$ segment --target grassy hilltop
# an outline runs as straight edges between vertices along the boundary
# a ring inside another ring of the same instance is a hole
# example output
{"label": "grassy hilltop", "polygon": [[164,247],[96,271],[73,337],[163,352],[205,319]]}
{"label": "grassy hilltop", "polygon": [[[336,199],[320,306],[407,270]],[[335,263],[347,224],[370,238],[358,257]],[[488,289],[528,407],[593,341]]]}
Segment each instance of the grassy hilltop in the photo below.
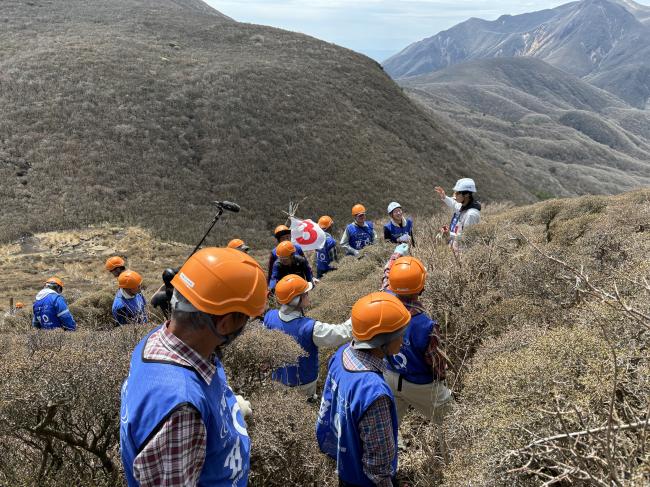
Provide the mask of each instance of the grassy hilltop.
{"label": "grassy hilltop", "polygon": [[[444,427],[449,452],[445,461],[436,445],[436,428],[413,412],[406,417],[403,432],[411,447],[400,455],[400,479],[412,486],[534,486],[561,476],[560,485],[608,485],[614,476],[621,485],[640,486],[650,482],[650,462],[645,424],[650,398],[648,340],[650,329],[649,259],[650,190],[641,190],[613,197],[592,196],[554,200],[517,208],[500,205],[486,206],[483,223],[468,232],[468,248],[460,263],[434,237],[436,229],[449,218],[444,212],[419,223],[415,255],[424,261],[429,272],[423,299],[425,307],[441,324],[449,366],[448,382],[458,403]],[[99,268],[103,251],[128,252],[133,265],[143,270],[149,293],[161,268],[185,255],[186,245],[158,241],[142,229],[99,228],[39,235],[27,246],[7,245],[0,248],[1,274],[14,277],[15,292],[27,294],[41,275],[56,270],[67,274],[66,292],[80,324],[77,333],[26,333],[29,317],[4,319],[1,328],[0,373],[5,380],[0,397],[0,485],[122,485],[117,445],[119,386],[128,369],[128,355],[145,328],[106,329],[114,283]],[[251,399],[255,417],[249,425],[253,446],[251,486],[335,485],[334,466],[319,453],[312,433],[318,405],[309,405],[298,395],[274,386],[269,380],[269,365],[292,362],[300,352],[288,336],[265,332],[253,323],[226,353],[225,364],[232,387]],[[393,247],[381,244],[367,250],[365,259],[344,258],[337,272],[327,275],[313,293],[312,316],[332,323],[346,319],[356,298],[379,288],[383,266]],[[324,368],[331,351],[321,353],[321,364]],[[38,246],[47,244],[56,250],[56,255]],[[32,274],[26,268],[31,260],[37,264]]]}
{"label": "grassy hilltop", "polygon": [[0,239],[6,241],[33,232],[72,228],[103,222],[143,226],[161,237],[186,242],[196,241],[212,215],[211,200],[230,199],[240,203],[245,210],[229,226],[227,235],[214,234],[218,243],[237,233],[248,239],[264,236],[282,220],[289,201],[309,197],[301,206],[302,215],[316,216],[327,212],[340,222],[348,219],[350,206],[361,200],[375,218],[393,198],[414,209],[430,208],[433,184],[450,184],[459,176],[473,174],[481,183],[482,196],[495,199],[506,192],[513,201],[535,200],[529,191],[474,155],[459,133],[448,129],[433,115],[424,113],[390,80],[377,63],[361,55],[314,38],[267,27],[237,23],[196,0],[92,0],[30,1],[4,0],[1,7],[0,54],[0,103],[4,109],[0,127],[0,199],[2,206]]}

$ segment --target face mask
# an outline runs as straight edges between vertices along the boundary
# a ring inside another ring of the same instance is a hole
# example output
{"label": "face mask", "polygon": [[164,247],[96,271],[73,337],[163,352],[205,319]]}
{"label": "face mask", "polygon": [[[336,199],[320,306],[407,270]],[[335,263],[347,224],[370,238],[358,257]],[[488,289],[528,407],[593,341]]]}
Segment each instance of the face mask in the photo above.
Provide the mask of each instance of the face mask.
{"label": "face mask", "polygon": [[219,333],[213,323],[210,323],[211,331],[214,333],[212,334],[225,341],[219,345],[218,344],[218,348],[224,347],[228,345],[234,341],[243,331],[245,327],[245,325],[236,331],[227,335],[223,335]]}

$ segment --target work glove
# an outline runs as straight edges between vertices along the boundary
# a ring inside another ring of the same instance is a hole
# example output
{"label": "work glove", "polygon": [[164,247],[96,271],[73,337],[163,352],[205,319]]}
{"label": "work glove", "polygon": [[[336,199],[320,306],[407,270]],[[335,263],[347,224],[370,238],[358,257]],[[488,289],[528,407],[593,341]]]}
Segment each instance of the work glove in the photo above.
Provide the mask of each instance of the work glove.
{"label": "work glove", "polygon": [[406,242],[396,246],[396,247],[394,252],[402,256],[404,256],[408,255],[409,251],[409,246]]}
{"label": "work glove", "polygon": [[404,234],[397,238],[397,241],[401,243],[409,243],[410,241],[410,237],[408,234]]}
{"label": "work glove", "polygon": [[246,400],[240,395],[235,395],[236,399],[243,417],[246,418],[251,417],[253,412],[252,409],[250,402]]}

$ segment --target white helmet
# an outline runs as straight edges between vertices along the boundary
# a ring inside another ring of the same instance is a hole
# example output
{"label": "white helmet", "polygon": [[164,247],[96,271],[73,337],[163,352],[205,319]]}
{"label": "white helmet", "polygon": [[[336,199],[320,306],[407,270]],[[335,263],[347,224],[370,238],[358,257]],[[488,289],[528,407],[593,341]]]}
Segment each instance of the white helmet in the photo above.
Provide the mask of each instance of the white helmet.
{"label": "white helmet", "polygon": [[388,205],[387,212],[390,215],[395,209],[400,208],[401,208],[401,205],[399,203],[395,202],[392,202]]}
{"label": "white helmet", "polygon": [[470,178],[462,178],[457,181],[452,191],[461,192],[467,192],[476,193],[476,186],[474,180]]}

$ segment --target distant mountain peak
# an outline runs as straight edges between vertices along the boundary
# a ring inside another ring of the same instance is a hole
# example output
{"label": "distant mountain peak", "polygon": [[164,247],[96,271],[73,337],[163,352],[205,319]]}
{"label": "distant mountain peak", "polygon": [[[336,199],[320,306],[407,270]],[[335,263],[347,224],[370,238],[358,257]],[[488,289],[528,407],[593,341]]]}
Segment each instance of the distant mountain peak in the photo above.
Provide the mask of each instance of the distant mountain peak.
{"label": "distant mountain peak", "polygon": [[567,72],[586,79],[639,107],[645,107],[650,94],[650,76],[646,75],[650,67],[650,24],[643,23],[650,19],[650,8],[629,0],[583,0],[562,5],[555,8],[517,15],[503,15],[493,21],[472,18],[436,35],[410,45],[399,53],[385,61],[384,68],[393,78],[406,78],[431,72],[471,60],[500,57],[536,57]]}

